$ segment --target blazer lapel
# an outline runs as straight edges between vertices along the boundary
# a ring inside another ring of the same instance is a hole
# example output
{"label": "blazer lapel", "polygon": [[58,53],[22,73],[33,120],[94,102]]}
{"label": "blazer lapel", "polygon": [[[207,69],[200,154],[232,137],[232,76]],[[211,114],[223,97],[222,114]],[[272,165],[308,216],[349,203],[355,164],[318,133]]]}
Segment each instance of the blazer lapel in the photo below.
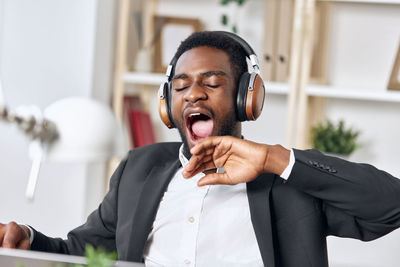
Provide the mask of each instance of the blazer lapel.
{"label": "blazer lapel", "polygon": [[134,218],[133,216],[132,230],[129,237],[129,240],[127,260],[138,261],[142,261],[143,251],[155,217],[161,199],[171,179],[181,165],[179,160],[169,162],[163,166],[155,166],[150,172],[146,178],[146,181],[143,187],[136,211]]}
{"label": "blazer lapel", "polygon": [[271,223],[270,198],[270,191],[276,175],[270,174],[262,174],[254,181],[247,183],[247,189],[251,218],[254,230],[264,264],[269,267],[273,267],[276,266],[276,261],[274,253],[273,235]]}

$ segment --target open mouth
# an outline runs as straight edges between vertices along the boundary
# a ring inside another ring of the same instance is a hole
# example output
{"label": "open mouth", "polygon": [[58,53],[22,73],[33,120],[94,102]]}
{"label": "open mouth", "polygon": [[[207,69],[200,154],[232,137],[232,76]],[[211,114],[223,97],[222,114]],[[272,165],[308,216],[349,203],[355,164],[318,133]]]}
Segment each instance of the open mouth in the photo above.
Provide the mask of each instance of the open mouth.
{"label": "open mouth", "polygon": [[199,112],[195,112],[197,113],[189,113],[186,117],[186,126],[190,137],[190,141],[194,144],[198,143],[199,142],[203,139],[211,135],[212,133],[213,128],[214,124],[212,119],[209,115]]}

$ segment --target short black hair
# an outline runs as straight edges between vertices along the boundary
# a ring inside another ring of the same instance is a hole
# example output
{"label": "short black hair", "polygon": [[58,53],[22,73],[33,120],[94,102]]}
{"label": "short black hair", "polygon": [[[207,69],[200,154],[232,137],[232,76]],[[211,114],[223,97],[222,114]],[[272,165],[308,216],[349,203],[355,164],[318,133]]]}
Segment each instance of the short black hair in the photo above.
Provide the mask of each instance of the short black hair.
{"label": "short black hair", "polygon": [[[232,69],[234,75],[235,83],[238,84],[239,78],[244,72],[247,72],[247,65],[246,58],[247,54],[241,45],[236,41],[231,38],[225,34],[221,32],[215,31],[204,31],[200,32],[196,32],[192,34],[183,41],[182,41],[175,54],[172,63],[175,65],[180,56],[187,51],[194,48],[202,46],[212,47],[218,49],[225,51],[229,57]],[[172,78],[174,74],[174,70],[175,66],[173,66],[171,75],[169,76]]]}

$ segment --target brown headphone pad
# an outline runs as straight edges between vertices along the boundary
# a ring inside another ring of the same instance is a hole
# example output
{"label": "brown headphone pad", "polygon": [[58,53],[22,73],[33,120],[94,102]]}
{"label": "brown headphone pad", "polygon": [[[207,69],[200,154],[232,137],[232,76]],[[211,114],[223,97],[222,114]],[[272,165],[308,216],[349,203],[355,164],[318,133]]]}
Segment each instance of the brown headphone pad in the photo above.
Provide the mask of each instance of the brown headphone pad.
{"label": "brown headphone pad", "polygon": [[261,77],[257,74],[254,80],[253,90],[248,90],[246,100],[246,112],[247,120],[256,120],[262,112],[265,96],[265,92],[264,83]]}
{"label": "brown headphone pad", "polygon": [[166,98],[163,98],[159,100],[159,104],[158,107],[159,115],[164,124],[169,128],[173,128],[173,126],[169,118],[167,108]]}

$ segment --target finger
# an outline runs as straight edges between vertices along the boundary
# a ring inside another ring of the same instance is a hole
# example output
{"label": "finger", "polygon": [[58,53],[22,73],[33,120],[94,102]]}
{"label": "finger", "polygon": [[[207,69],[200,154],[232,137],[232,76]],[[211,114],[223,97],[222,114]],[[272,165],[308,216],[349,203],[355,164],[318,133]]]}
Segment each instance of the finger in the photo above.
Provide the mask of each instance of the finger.
{"label": "finger", "polygon": [[221,136],[213,136],[205,139],[193,147],[190,151],[192,155],[196,155],[208,150],[209,149],[211,148],[213,151],[213,148],[221,142]]}
{"label": "finger", "polygon": [[196,169],[202,164],[208,162],[212,160],[212,155],[206,155],[204,156],[192,156],[191,160],[189,162],[185,167],[184,170],[188,172],[191,172]]}
{"label": "finger", "polygon": [[215,146],[211,146],[209,147],[200,147],[196,154],[192,154],[192,156],[207,155],[212,155],[214,152]]}
{"label": "finger", "polygon": [[6,231],[4,237],[2,246],[5,248],[16,248],[16,244],[20,242],[23,238],[23,237],[19,228],[18,229],[19,226],[14,222],[10,222],[6,227]]}
{"label": "finger", "polygon": [[206,175],[198,181],[198,186],[212,185],[221,184],[233,185],[234,184],[233,182],[226,173],[211,173],[213,174],[208,174]]}
{"label": "finger", "polygon": [[191,171],[197,167],[199,165],[204,162],[205,155],[195,155],[197,156],[192,156],[188,163],[184,168],[187,171]]}
{"label": "finger", "polygon": [[19,242],[17,246],[15,247],[19,249],[29,250],[30,248],[30,243],[29,239],[24,239],[20,242]]}
{"label": "finger", "polygon": [[208,170],[216,169],[217,167],[215,165],[212,161],[207,161],[209,162],[205,162],[196,168],[192,173],[192,175],[194,175],[198,173],[207,171]]}
{"label": "finger", "polygon": [[22,231],[22,233],[21,233],[23,237],[21,242],[17,247],[21,249],[30,249],[30,239],[31,233],[29,227],[25,225],[19,225],[19,226]]}
{"label": "finger", "polygon": [[0,223],[0,247],[2,247],[3,239],[4,239],[5,231],[6,230],[5,225]]}
{"label": "finger", "polygon": [[189,171],[185,170],[182,172],[183,177],[186,178],[192,177],[197,174],[201,172],[203,172],[207,170],[213,169],[217,168],[216,167],[212,160],[211,160],[204,162],[197,166],[193,170]]}
{"label": "finger", "polygon": [[213,155],[215,159],[217,159],[223,156],[229,156],[226,154],[228,154],[232,147],[232,143],[230,143],[224,142],[226,143],[221,142],[218,146],[215,147]]}

